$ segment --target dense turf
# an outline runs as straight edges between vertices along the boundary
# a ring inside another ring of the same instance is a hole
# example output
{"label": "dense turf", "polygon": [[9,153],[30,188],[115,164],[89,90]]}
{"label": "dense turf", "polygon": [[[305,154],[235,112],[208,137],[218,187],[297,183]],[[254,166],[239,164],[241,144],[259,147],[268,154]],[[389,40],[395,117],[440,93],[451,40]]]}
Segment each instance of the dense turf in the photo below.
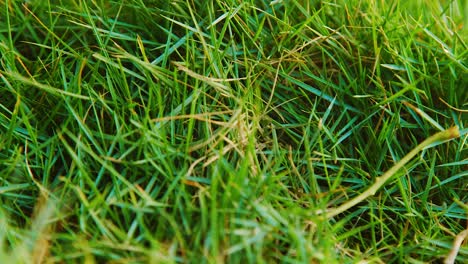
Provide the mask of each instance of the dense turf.
{"label": "dense turf", "polygon": [[[29,263],[32,259],[49,262],[178,263],[281,263],[427,262],[443,260],[452,249],[455,236],[467,228],[468,200],[467,118],[468,92],[467,12],[465,0],[440,1],[304,0],[262,1],[256,0],[174,1],[80,1],[76,0],[22,1],[0,1],[0,263]],[[374,196],[329,219],[319,212],[344,204],[367,189],[385,172],[430,135],[453,126],[460,128],[461,137],[425,149],[396,172]],[[459,262],[468,261],[466,241],[456,255]]]}

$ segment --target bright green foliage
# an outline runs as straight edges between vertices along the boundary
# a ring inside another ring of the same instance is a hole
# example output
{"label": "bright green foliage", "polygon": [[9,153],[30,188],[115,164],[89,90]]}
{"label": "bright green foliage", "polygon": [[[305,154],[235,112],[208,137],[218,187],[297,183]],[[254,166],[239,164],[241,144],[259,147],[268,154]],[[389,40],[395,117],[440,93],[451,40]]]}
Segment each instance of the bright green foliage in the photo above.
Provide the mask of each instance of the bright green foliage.
{"label": "bright green foliage", "polygon": [[[467,15],[466,0],[428,1],[339,0],[321,1],[302,0],[264,1],[257,0],[169,1],[2,0],[0,8],[0,263],[30,263],[32,259],[63,263],[301,263],[410,262],[442,260],[451,249],[455,235],[467,228],[468,200],[467,122],[468,82]],[[337,206],[357,196],[419,143],[437,131],[458,125],[461,137],[425,150],[403,168],[374,196],[329,220],[315,212]],[[466,242],[458,252],[457,261],[468,261]]]}

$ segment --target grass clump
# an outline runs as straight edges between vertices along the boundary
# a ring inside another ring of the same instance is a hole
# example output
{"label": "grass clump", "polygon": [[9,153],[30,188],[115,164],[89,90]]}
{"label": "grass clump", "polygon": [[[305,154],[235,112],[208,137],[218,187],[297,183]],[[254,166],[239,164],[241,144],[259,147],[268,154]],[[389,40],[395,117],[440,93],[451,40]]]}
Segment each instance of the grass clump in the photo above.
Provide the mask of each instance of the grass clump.
{"label": "grass clump", "polygon": [[[0,16],[0,134],[0,261],[11,263],[47,262],[220,263],[374,262],[426,262],[442,260],[453,250],[455,237],[467,228],[467,186],[466,129],[467,83],[466,12],[463,1],[252,1],[89,1],[63,0],[59,1],[3,1]],[[404,160],[402,169],[392,171],[385,185],[372,196],[326,218],[320,212],[345,204],[371,186],[377,179],[410,152],[418,158]],[[450,135],[416,146],[434,133],[456,126]],[[468,258],[466,243],[454,249],[456,261],[465,262]]]}

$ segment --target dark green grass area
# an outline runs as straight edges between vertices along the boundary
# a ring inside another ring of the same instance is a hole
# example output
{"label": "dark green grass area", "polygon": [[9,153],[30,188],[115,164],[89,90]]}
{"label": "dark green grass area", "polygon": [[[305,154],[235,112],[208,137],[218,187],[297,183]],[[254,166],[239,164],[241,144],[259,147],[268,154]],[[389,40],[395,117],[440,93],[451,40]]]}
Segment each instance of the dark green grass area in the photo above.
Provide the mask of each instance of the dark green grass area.
{"label": "dark green grass area", "polygon": [[[352,263],[412,263],[441,262],[453,248],[454,237],[468,227],[468,160],[467,151],[468,65],[466,1],[373,1],[369,0],[301,1],[241,1],[237,0],[193,1],[130,0],[126,1],[17,1],[5,0],[0,5],[0,263],[29,263],[33,260],[46,263]],[[345,203],[372,185],[375,180],[430,135],[453,126],[460,128],[460,138],[428,147],[403,167],[373,196],[337,216],[327,219],[317,212]],[[467,241],[458,249],[457,262],[468,262]]]}

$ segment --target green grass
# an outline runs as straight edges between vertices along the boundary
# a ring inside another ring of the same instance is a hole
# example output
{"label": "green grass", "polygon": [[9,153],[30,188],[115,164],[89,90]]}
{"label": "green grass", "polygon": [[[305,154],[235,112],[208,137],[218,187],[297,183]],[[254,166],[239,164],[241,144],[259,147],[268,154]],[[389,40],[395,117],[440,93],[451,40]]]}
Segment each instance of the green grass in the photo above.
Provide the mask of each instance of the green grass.
{"label": "green grass", "polygon": [[[262,1],[258,0],[170,1],[80,1],[76,0],[22,1],[0,1],[0,263],[10,263],[150,263],[422,263],[443,261],[452,249],[456,235],[468,228],[468,168],[467,147],[468,65],[466,0],[388,1],[355,0],[308,1]],[[325,217],[320,212],[343,205],[370,187],[377,179],[425,139],[439,131],[457,126],[461,136],[442,143],[439,139],[407,162],[372,196],[341,213]],[[455,256],[458,263],[468,262],[468,249],[466,239]]]}

